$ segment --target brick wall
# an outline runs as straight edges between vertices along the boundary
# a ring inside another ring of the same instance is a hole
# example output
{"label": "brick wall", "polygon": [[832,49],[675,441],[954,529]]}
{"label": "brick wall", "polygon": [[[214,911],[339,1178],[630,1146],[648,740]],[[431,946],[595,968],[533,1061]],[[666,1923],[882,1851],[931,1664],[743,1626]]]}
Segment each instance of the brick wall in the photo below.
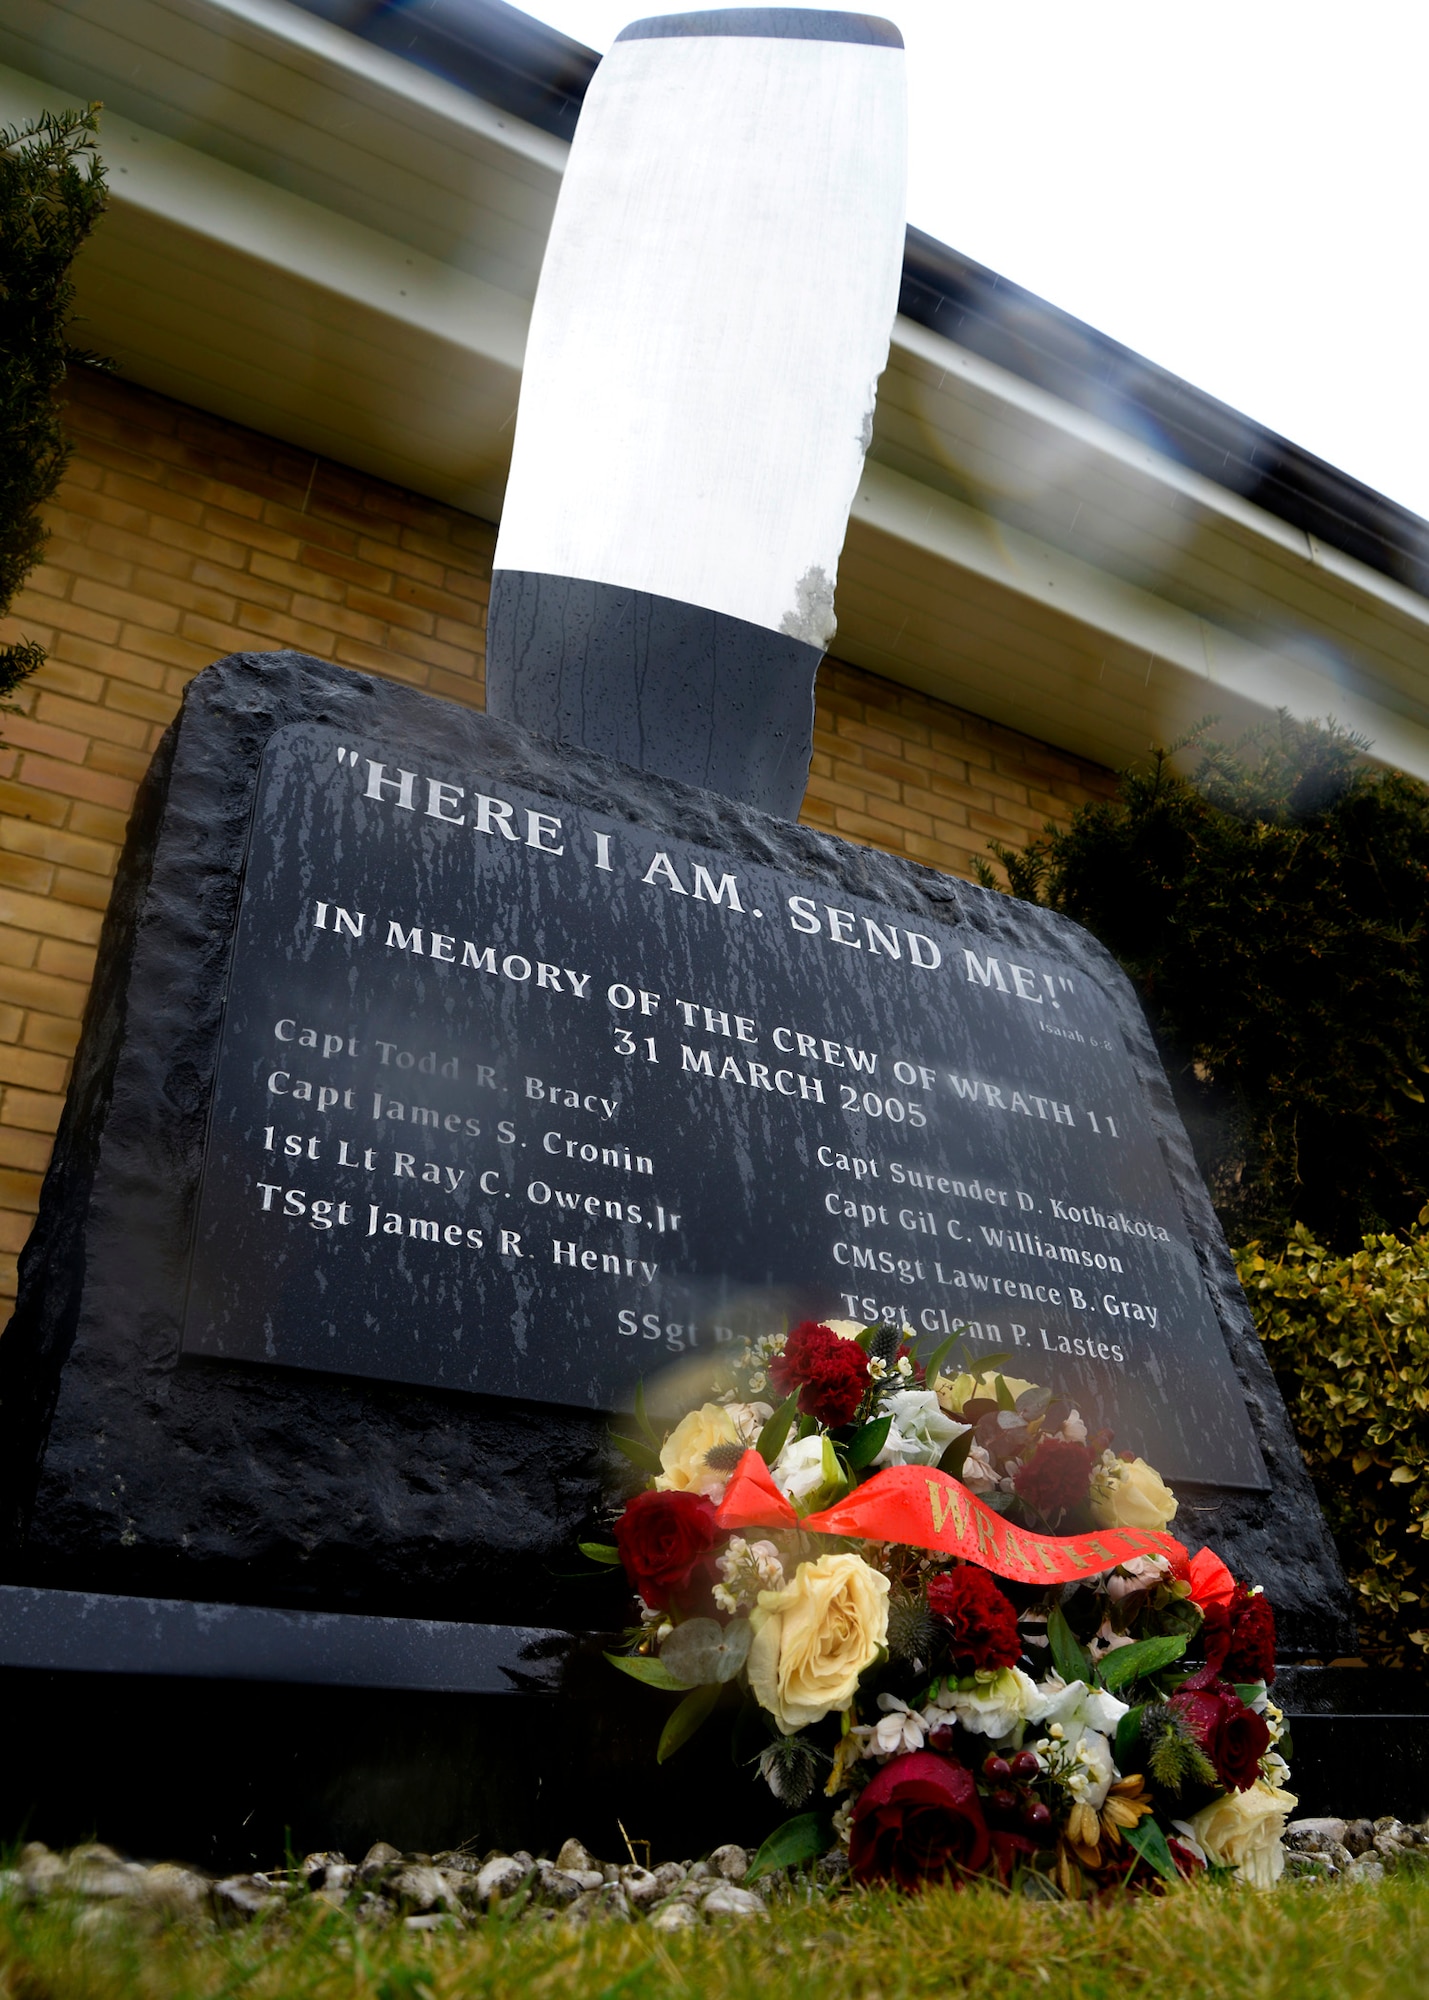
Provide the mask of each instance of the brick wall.
{"label": "brick wall", "polygon": [[978,717],[830,659],[819,674],[812,770],[801,819],[851,840],[908,856],[949,873],[972,878],[974,860],[986,858],[989,838],[1020,847],[1049,821],[1064,826],[1077,806],[1111,796],[1116,782],[1111,772]]}
{"label": "brick wall", "polygon": [[[484,624],[495,530],[487,523],[114,380],[79,377],[69,388],[74,456],[53,509],[48,553],[0,634],[38,639],[50,659],[19,696],[19,712],[0,717],[0,1178],[0,1317],[13,1299],[16,1259],[30,1228],[86,1000],[99,931],[136,785],[192,673],[230,651],[294,647],[479,708],[484,700]],[[1014,842],[1111,786],[1107,772],[835,661],[819,677],[815,755],[804,819],[854,839],[966,875],[990,835]]]}

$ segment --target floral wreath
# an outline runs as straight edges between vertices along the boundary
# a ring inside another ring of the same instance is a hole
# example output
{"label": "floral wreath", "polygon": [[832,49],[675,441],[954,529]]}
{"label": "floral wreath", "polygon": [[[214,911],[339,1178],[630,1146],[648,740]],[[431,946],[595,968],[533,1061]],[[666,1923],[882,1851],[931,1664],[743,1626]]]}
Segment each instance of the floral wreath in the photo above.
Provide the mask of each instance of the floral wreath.
{"label": "floral wreath", "polygon": [[1204,1870],[1269,1888],[1284,1870],[1281,1836],[1291,1809],[1286,1725],[1271,1699],[1276,1631],[1270,1602],[1205,1548],[1193,1558],[1168,1531],[1178,1503],[1158,1474],[1050,1389],[1000,1372],[1004,1353],[942,1372],[958,1334],[919,1360],[905,1328],[831,1320],[747,1343],[728,1359],[713,1395],[659,1439],[636,1395],[637,1436],[612,1440],[651,1479],[614,1520],[614,1544],[582,1543],[588,1558],[625,1569],[640,1615],[611,1664],[655,1689],[680,1695],[659,1739],[663,1763],[721,1706],[736,1708],[736,1746],[795,1815],[764,1842],[755,1871],[813,1861],[838,1842],[855,1883],[1036,1877],[1070,1899],[1128,1887],[1158,1888]]}

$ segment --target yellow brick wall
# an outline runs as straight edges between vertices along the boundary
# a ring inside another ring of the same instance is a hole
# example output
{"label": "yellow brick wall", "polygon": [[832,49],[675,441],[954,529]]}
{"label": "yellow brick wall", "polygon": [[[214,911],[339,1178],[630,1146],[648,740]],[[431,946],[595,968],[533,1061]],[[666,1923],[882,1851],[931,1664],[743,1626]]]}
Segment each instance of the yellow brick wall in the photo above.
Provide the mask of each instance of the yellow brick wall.
{"label": "yellow brick wall", "polygon": [[801,820],[854,841],[903,854],[938,869],[971,879],[975,859],[987,859],[990,838],[1019,847],[1049,822],[1065,826],[1077,806],[1109,797],[1116,787],[1113,773],[981,718],[831,659],[821,668],[817,695],[813,761]]}
{"label": "yellow brick wall", "polygon": [[[0,1311],[7,1313],[67,1083],[103,916],[135,788],[190,676],[232,650],[297,648],[479,708],[484,702],[484,626],[495,532],[490,524],[112,379],[78,377],[68,388],[74,454],[50,518],[49,549],[0,634],[39,640],[50,657],[0,722]],[[831,661],[819,677],[814,766],[803,818],[845,836],[965,875],[991,835],[1013,842],[1111,787],[1108,773],[945,705]]]}

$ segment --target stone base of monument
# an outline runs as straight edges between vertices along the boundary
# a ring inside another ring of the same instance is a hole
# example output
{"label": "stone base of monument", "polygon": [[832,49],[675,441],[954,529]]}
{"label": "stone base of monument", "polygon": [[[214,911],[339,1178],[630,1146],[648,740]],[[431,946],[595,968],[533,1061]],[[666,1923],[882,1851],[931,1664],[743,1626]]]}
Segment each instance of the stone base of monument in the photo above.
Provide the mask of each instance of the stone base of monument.
{"label": "stone base of monument", "polygon": [[669,1706],[606,1665],[601,1637],[528,1628],[310,1613],[0,1586],[0,1695],[10,1727],[0,1774],[0,1843],[23,1837],[61,1848],[96,1836],[134,1855],[178,1856],[220,1871],[275,1864],[287,1850],[362,1853],[377,1839],[427,1853],[460,1845],[554,1852],[573,1833],[602,1853],[624,1854],[624,1831],[663,1858],[700,1854],[728,1838],[755,1845],[787,1814],[749,1767],[734,1764],[728,1724],[719,1716],[666,1767],[656,1765],[656,1743]]}
{"label": "stone base of monument", "polygon": [[[729,1725],[719,1716],[667,1766],[656,1766],[655,1745],[668,1705],[607,1668],[600,1637],[545,1629],[309,1613],[0,1586],[0,1694],[13,1727],[0,1777],[0,1839],[38,1838],[57,1848],[97,1836],[136,1855],[177,1855],[219,1870],[270,1865],[287,1850],[363,1852],[377,1839],[426,1853],[461,1844],[553,1851],[573,1832],[604,1853],[648,1840],[657,1859],[698,1854],[730,1838],[753,1846],[788,1813],[732,1754]],[[1429,1817],[1429,1686],[1416,1674],[1289,1665],[1275,1685],[1292,1730],[1298,1816]]]}

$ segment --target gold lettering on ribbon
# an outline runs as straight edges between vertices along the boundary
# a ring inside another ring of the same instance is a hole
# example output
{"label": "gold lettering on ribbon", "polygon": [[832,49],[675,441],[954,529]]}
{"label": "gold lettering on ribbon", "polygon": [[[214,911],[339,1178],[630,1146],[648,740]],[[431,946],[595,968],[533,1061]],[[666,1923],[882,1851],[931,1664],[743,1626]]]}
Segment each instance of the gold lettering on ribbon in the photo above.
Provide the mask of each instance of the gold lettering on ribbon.
{"label": "gold lettering on ribbon", "polygon": [[1000,1556],[996,1538],[996,1519],[979,1509],[976,1516],[976,1524],[979,1554],[990,1553],[995,1557]]}
{"label": "gold lettering on ribbon", "polygon": [[1026,1543],[1027,1539],[1021,1531],[1012,1526],[1004,1524],[1005,1546],[1005,1558],[1008,1562],[1016,1565],[1026,1574],[1033,1574],[1033,1565],[1027,1552]]}
{"label": "gold lettering on ribbon", "polygon": [[955,1486],[943,1487],[933,1480],[927,1482],[931,1508],[934,1534],[942,1534],[946,1522],[951,1519],[955,1535],[960,1537],[966,1532],[961,1491]]}
{"label": "gold lettering on ribbon", "polygon": [[1032,1540],[1032,1546],[1044,1570],[1053,1575],[1059,1574],[1061,1566],[1045,1539],[1038,1537]]}

